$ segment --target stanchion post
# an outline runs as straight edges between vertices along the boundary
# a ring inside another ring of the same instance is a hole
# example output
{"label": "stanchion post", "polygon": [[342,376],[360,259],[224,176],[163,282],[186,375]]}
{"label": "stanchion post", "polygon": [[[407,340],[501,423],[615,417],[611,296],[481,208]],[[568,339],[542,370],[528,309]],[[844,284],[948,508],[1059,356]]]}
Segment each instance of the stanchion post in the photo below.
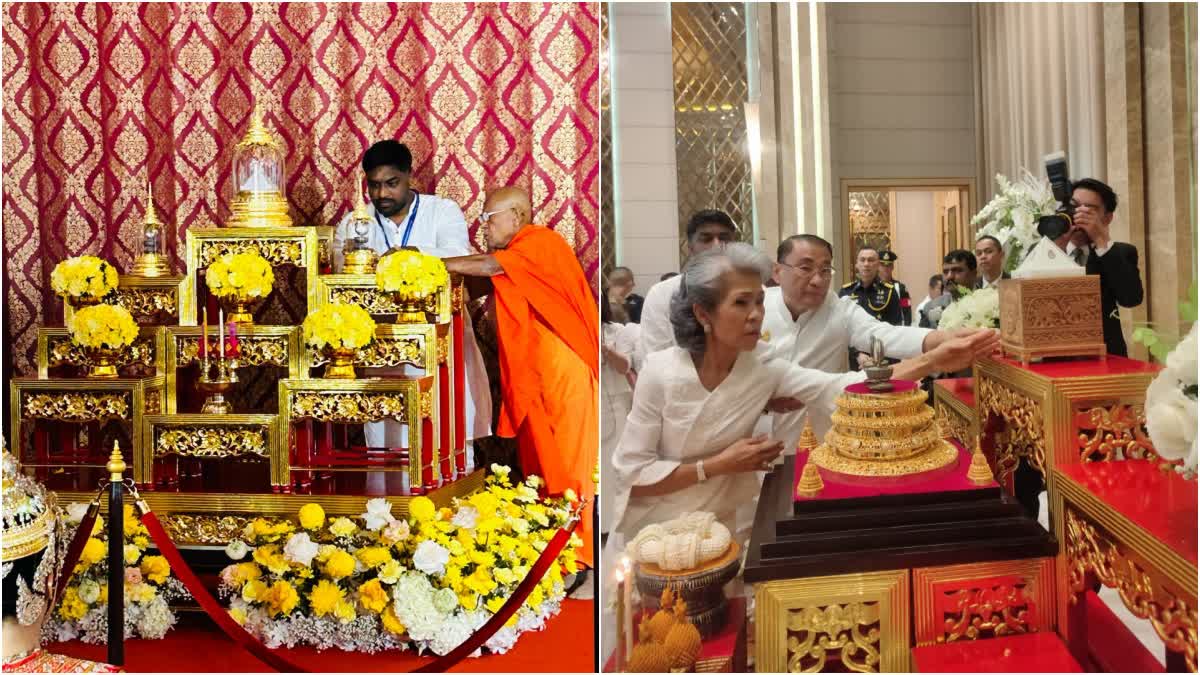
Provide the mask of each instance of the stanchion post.
{"label": "stanchion post", "polygon": [[114,666],[124,666],[123,640],[124,636],[124,549],[123,476],[126,466],[119,448],[119,442],[114,442],[114,448],[106,466],[110,480],[108,488],[109,509],[108,532],[108,632],[107,641],[108,663]]}

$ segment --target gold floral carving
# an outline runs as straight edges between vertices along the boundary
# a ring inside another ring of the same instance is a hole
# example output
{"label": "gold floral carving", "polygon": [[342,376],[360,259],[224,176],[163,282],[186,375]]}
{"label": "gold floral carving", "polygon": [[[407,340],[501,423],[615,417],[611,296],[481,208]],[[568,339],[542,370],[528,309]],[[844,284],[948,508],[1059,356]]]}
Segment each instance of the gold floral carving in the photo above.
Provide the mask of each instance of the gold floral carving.
{"label": "gold floral carving", "polygon": [[354,288],[336,287],[330,289],[329,303],[335,303],[356,304],[360,306],[372,315],[385,314],[396,314],[401,310],[393,300],[391,295],[374,288]]}
{"label": "gold floral carving", "polygon": [[178,309],[177,290],[173,288],[167,289],[145,288],[118,288],[115,294],[116,298],[115,304],[123,307],[131,313],[136,321],[154,321],[166,317],[173,317],[177,315]]}
{"label": "gold floral carving", "polygon": [[787,624],[788,638],[788,672],[820,672],[827,662],[830,652],[836,653],[844,667],[855,672],[877,672],[880,660],[879,650],[880,632],[880,611],[878,603],[861,603],[835,604],[824,607],[808,607],[789,611]]}
{"label": "gold floral carving", "polygon": [[437,361],[439,364],[443,364],[447,363],[450,348],[449,343],[450,337],[447,335],[437,337]]}
{"label": "gold floral carving", "polygon": [[981,414],[980,423],[982,428],[990,414],[1005,420],[1006,428],[996,436],[995,451],[995,473],[998,481],[1004,483],[1017,467],[1019,457],[1027,457],[1031,465],[1045,476],[1045,441],[1043,427],[1043,412],[1039,403],[1032,398],[1006,386],[993,378],[981,377],[979,383],[979,407]]}
{"label": "gold floral carving", "polygon": [[[86,366],[91,362],[81,348],[77,345],[67,336],[52,336],[48,338],[47,353],[48,367],[57,367],[66,365],[80,367]],[[126,367],[134,365],[150,368],[155,367],[155,351],[153,338],[139,336],[130,347],[122,349],[117,352],[116,363],[117,367]]]}
{"label": "gold floral carving", "polygon": [[[239,336],[239,366],[273,366],[285,368],[289,366],[289,345],[287,336]],[[185,367],[197,361],[199,347],[199,337],[177,337],[177,366]],[[215,338],[209,337],[215,344]]]}
{"label": "gold floral carving", "polygon": [[250,426],[240,427],[222,426],[216,427],[188,426],[162,429],[157,432],[153,451],[155,456],[176,455],[199,458],[218,458],[256,455],[265,458],[269,456],[269,440],[266,428],[261,426]]}
{"label": "gold floral carving", "polygon": [[433,395],[432,391],[425,391],[420,393],[420,413],[423,418],[428,419],[433,419],[434,415],[434,408]]}
{"label": "gold floral carving", "polygon": [[302,391],[291,393],[291,413],[294,418],[311,418],[319,421],[349,423],[361,423],[392,419],[403,423],[407,421],[407,402],[403,393],[346,393]]}
{"label": "gold floral carving", "polygon": [[[1100,321],[1100,304],[1092,297],[1088,295],[1067,296],[1051,297],[1044,296],[1028,298],[1022,306],[1027,321],[1026,326],[1037,329],[1057,328],[1065,325],[1072,326],[1085,322]],[[1063,335],[1057,331],[1055,335]]]}
{"label": "gold floral carving", "polygon": [[943,437],[956,439],[963,443],[968,443],[971,439],[971,423],[951,407],[938,403],[935,408],[936,414],[936,420]]}
{"label": "gold floral carving", "polygon": [[452,312],[459,312],[463,309],[464,291],[464,287],[462,283],[456,283],[452,285]]}
{"label": "gold floral carving", "polygon": [[254,516],[241,516],[206,514],[168,514],[163,519],[164,526],[173,541],[181,544],[198,545],[223,545],[241,537],[246,525],[253,520]]}
{"label": "gold floral carving", "polygon": [[162,411],[162,394],[161,390],[155,389],[145,391],[144,408],[145,414],[160,414]]}
{"label": "gold floral carving", "polygon": [[130,393],[56,392],[54,393],[29,393],[22,398],[22,418],[27,419],[40,418],[68,422],[87,422],[111,419],[130,419]]}
{"label": "gold floral carving", "polygon": [[938,641],[952,642],[963,639],[974,640],[983,637],[999,636],[1030,632],[1033,616],[1033,603],[1022,587],[1014,584],[1000,584],[982,588],[960,589],[949,593],[939,601],[944,619],[943,634]]}
{"label": "gold floral carving", "polygon": [[1068,507],[1065,511],[1067,565],[1071,604],[1076,604],[1080,593],[1086,589],[1088,573],[1094,574],[1104,585],[1115,589],[1126,607],[1137,617],[1150,620],[1156,632],[1169,649],[1183,655],[1191,672],[1197,670],[1197,610],[1150,575],[1132,552],[1115,540],[1107,533]]}
{"label": "gold floral carving", "polygon": [[199,267],[206,267],[223,255],[252,251],[257,252],[273,266],[288,264],[304,267],[303,242],[298,240],[244,239],[236,240],[204,240],[200,241],[199,260]]}
{"label": "gold floral carving", "polygon": [[[377,337],[371,344],[355,351],[354,365],[364,367],[395,367],[407,364],[423,368],[424,339],[418,336],[396,338]],[[314,367],[328,363],[329,359],[319,350],[309,345],[308,349],[309,363]]]}
{"label": "gold floral carving", "polygon": [[1121,459],[1145,459],[1156,463],[1169,464],[1156,453],[1145,427],[1146,421],[1144,405],[1114,403],[1108,406],[1094,405],[1081,406],[1074,409],[1075,426],[1078,432],[1077,441],[1081,460],[1085,462]]}

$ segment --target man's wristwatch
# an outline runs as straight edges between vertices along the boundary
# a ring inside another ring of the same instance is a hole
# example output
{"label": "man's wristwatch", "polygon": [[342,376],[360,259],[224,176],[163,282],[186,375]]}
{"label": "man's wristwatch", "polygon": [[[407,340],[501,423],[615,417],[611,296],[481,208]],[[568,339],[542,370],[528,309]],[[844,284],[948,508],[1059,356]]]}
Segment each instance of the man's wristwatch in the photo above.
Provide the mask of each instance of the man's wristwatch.
{"label": "man's wristwatch", "polygon": [[704,469],[703,464],[703,460],[701,460],[696,463],[696,468],[697,478],[698,482],[703,482],[707,480],[707,476]]}

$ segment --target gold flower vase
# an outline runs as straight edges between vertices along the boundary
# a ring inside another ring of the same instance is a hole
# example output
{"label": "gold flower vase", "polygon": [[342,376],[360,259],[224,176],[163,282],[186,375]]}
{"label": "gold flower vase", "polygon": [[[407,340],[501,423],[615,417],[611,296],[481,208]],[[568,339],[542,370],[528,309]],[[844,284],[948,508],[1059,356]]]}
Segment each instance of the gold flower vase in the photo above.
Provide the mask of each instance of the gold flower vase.
{"label": "gold flower vase", "polygon": [[392,294],[394,303],[398,306],[399,310],[396,317],[396,324],[418,324],[427,322],[427,315],[425,309],[426,297],[422,295],[415,295],[408,292],[399,291]]}
{"label": "gold flower vase", "polygon": [[87,360],[87,369],[86,377],[96,379],[115,379],[119,377],[117,362],[117,356],[121,349],[104,346],[100,347],[82,347]]}
{"label": "gold flower vase", "polygon": [[230,403],[225,399],[225,395],[230,392],[238,381],[236,370],[230,367],[230,362],[218,362],[214,364],[217,374],[214,379],[208,371],[208,361],[202,361],[202,375],[196,382],[197,390],[207,396],[200,412],[207,414],[228,414],[233,411]]}
{"label": "gold flower vase", "polygon": [[336,379],[351,380],[357,378],[354,363],[355,349],[338,346],[327,345],[321,349],[323,354],[329,360],[324,373],[324,379]]}
{"label": "gold flower vase", "polygon": [[254,298],[239,294],[225,296],[220,296],[219,301],[226,311],[226,320],[237,323],[240,326],[254,326],[254,321],[251,308],[260,298]]}

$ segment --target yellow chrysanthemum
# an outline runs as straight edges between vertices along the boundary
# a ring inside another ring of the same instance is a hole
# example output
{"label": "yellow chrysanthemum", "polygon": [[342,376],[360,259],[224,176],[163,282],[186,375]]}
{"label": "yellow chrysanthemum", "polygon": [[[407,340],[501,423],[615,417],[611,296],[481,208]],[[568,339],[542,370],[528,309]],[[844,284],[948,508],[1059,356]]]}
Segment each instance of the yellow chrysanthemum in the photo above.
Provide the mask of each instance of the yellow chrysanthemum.
{"label": "yellow chrysanthemum", "polygon": [[421,496],[417,496],[412,499],[409,504],[409,512],[416,522],[421,523],[431,521],[437,513],[436,505],[427,497]]}
{"label": "yellow chrysanthemum", "polygon": [[376,266],[376,286],[386,292],[396,292],[414,300],[431,296],[448,283],[449,277],[444,264],[439,258],[415,251],[400,250],[384,256]]}
{"label": "yellow chrysanthemum", "polygon": [[488,595],[497,587],[497,583],[488,569],[481,567],[477,567],[471,575],[465,578],[464,583],[466,587],[474,591],[483,595]]}
{"label": "yellow chrysanthemum", "polygon": [[229,576],[229,585],[235,590],[241,589],[243,585],[250,581],[260,579],[262,575],[262,571],[256,563],[248,562],[244,562],[234,565]]}
{"label": "yellow chrysanthemum", "polygon": [[299,600],[299,595],[293,586],[286,581],[279,580],[275,582],[267,592],[265,601],[269,612],[272,616],[279,614],[286,616],[295,608]]}
{"label": "yellow chrysanthemum", "polygon": [[103,604],[107,603],[108,599],[108,584],[106,583],[104,584],[100,584],[100,593],[96,604]]}
{"label": "yellow chrysanthemum", "polygon": [[360,548],[354,555],[368,568],[375,568],[393,559],[388,549],[384,547],[373,546]]}
{"label": "yellow chrysanthemum", "polygon": [[153,587],[149,583],[141,582],[126,588],[126,598],[140,604],[146,604],[153,600],[157,594]]}
{"label": "yellow chrysanthemum", "polygon": [[357,525],[347,517],[339,517],[333,521],[328,530],[336,536],[342,537],[351,535],[357,529]]}
{"label": "yellow chrysanthemum", "polygon": [[322,616],[332,613],[337,605],[345,596],[345,591],[335,583],[328,580],[321,580],[314,587],[309,595],[310,605],[315,616]]}
{"label": "yellow chrysanthemum", "polygon": [[103,542],[95,538],[89,538],[85,544],[80,556],[80,560],[85,566],[89,566],[98,562],[103,559],[106,553],[106,547]]}
{"label": "yellow chrysanthemum", "polygon": [[128,309],[112,305],[100,304],[79,309],[72,317],[67,327],[73,342],[84,347],[118,349],[132,344],[139,334],[139,329]]}
{"label": "yellow chrysanthemum", "polygon": [[323,306],[310,313],[304,320],[303,329],[306,344],[320,349],[327,345],[351,349],[356,349],[367,346],[374,340],[376,324],[372,318],[362,307],[352,304],[335,303]]}
{"label": "yellow chrysanthemum", "polygon": [[512,584],[516,580],[511,569],[507,568],[496,568],[494,571],[494,576],[497,582],[504,585]]}
{"label": "yellow chrysanthemum", "polygon": [[242,588],[242,598],[247,602],[252,602],[265,601],[268,588],[266,584],[259,579],[255,578],[247,581]]}
{"label": "yellow chrysanthemum", "polygon": [[240,625],[244,625],[246,618],[246,612],[240,607],[229,608],[228,613],[233,620]]}
{"label": "yellow chrysanthemum", "polygon": [[384,629],[394,634],[399,635],[406,633],[406,627],[403,625],[395,614],[393,607],[389,605],[381,614],[381,620]]}
{"label": "yellow chrysanthemum", "polygon": [[389,596],[387,592],[383,587],[379,579],[372,579],[359,587],[359,602],[366,610],[379,614],[387,605],[389,600]]}
{"label": "yellow chrysanthemum", "polygon": [[249,298],[263,297],[270,293],[274,283],[274,275],[270,263],[255,250],[249,250],[238,253],[225,254],[212,263],[206,270],[206,284],[215,297],[226,297],[239,296]]}
{"label": "yellow chrysanthemum", "polygon": [[334,610],[334,615],[343,623],[348,623],[354,620],[357,615],[354,603],[344,599],[338,602]]}
{"label": "yellow chrysanthemum", "polygon": [[495,596],[490,598],[485,602],[485,606],[491,614],[496,614],[502,608],[506,601],[507,597]]}
{"label": "yellow chrysanthemum", "polygon": [[466,611],[474,611],[478,605],[479,597],[475,592],[467,592],[465,593],[458,593],[459,603]]}
{"label": "yellow chrysanthemum", "polygon": [[311,530],[319,528],[324,524],[325,518],[325,513],[323,509],[319,504],[313,503],[308,503],[301,508],[298,515],[301,526],[305,529]]}
{"label": "yellow chrysanthemum", "polygon": [[255,561],[273,573],[278,574],[286,573],[291,567],[290,563],[282,553],[278,545],[273,544],[261,546],[254,551],[253,557]]}
{"label": "yellow chrysanthemum", "polygon": [[62,297],[76,299],[87,297],[98,299],[105,297],[118,286],[119,279],[116,269],[105,261],[95,256],[78,256],[63,261],[56,265],[51,275],[51,286],[55,293]]}
{"label": "yellow chrysanthemum", "polygon": [[355,566],[355,560],[351,555],[339,549],[333,552],[329,557],[324,564],[324,571],[326,575],[334,579],[338,579],[346,577],[353,573]]}
{"label": "yellow chrysanthemum", "polygon": [[166,558],[162,556],[146,556],[141,563],[140,570],[145,578],[154,583],[161,584],[165,582],[170,573],[170,567]]}
{"label": "yellow chrysanthemum", "polygon": [[544,593],[540,585],[534,587],[527,599],[525,605],[531,609],[536,611],[540,608],[545,598]]}
{"label": "yellow chrysanthemum", "polygon": [[72,621],[80,619],[87,613],[88,609],[87,605],[79,598],[77,586],[69,586],[64,593],[62,602],[59,608],[59,613],[61,617],[67,620]]}

